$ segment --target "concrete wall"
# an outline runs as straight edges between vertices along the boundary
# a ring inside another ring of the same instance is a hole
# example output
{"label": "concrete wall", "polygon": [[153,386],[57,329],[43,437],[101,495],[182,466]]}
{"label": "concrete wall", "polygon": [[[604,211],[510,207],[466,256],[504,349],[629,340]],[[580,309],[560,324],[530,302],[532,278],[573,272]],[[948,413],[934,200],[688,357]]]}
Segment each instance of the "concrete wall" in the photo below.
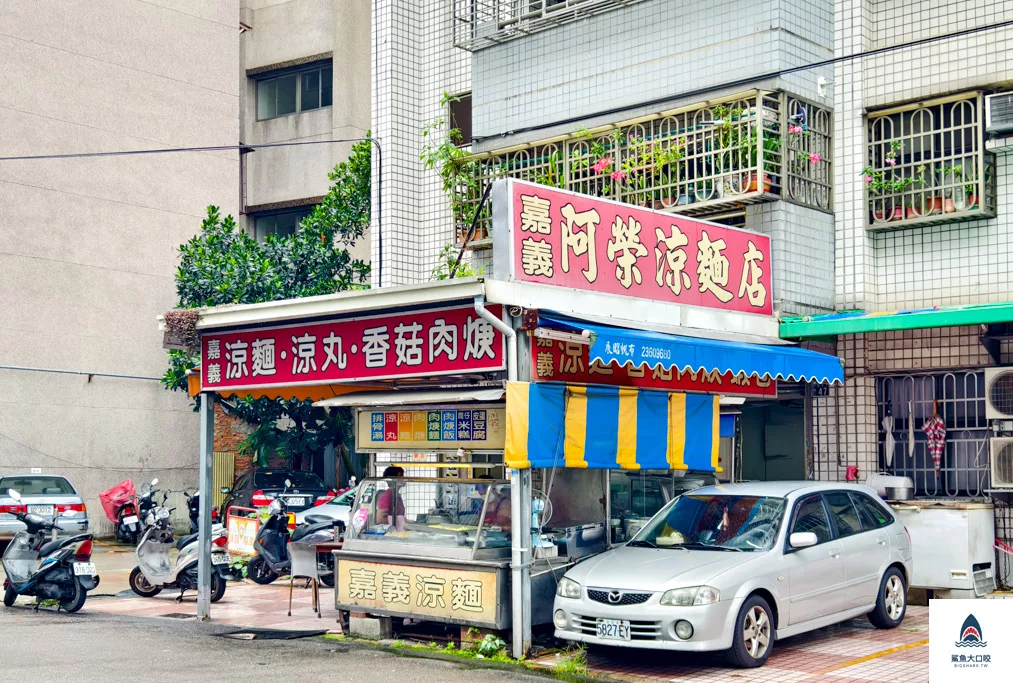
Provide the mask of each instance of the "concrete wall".
{"label": "concrete wall", "polygon": [[[241,20],[253,29],[241,35],[240,112],[242,142],[249,144],[362,138],[370,129],[370,0],[241,0]],[[329,188],[328,174],[337,163],[347,158],[353,142],[263,149],[247,155],[246,205],[257,206],[323,196]],[[256,121],[256,79],[247,76],[247,70],[282,65],[320,55],[333,60],[333,106],[263,121]],[[369,260],[369,235],[354,248],[355,257]]]}
{"label": "concrete wall", "polygon": [[[0,364],[158,377],[167,366],[155,317],[175,305],[176,247],[195,233],[209,203],[237,212],[237,158],[233,153],[193,153],[76,160],[0,162],[0,348]],[[205,3],[156,0],[8,0],[0,5],[0,74],[0,156],[235,144],[238,139],[238,0]],[[130,476],[137,484],[156,476],[170,489],[192,488],[197,481],[198,423],[185,396],[165,391],[156,381],[0,370],[0,475],[35,468],[67,476],[84,495],[98,532],[110,529],[97,502],[97,493]]]}

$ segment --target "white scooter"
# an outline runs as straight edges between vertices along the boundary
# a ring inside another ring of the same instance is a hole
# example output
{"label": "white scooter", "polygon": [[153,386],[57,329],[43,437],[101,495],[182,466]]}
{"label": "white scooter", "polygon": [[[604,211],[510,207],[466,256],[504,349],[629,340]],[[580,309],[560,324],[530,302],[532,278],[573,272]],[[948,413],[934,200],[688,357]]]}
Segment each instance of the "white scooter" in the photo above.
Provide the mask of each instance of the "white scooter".
{"label": "white scooter", "polygon": [[[180,589],[176,602],[181,602],[185,590],[196,590],[198,586],[198,549],[196,540],[192,541],[179,552],[174,566],[169,561],[169,550],[175,540],[170,518],[171,510],[164,507],[165,497],[163,495],[163,505],[154,507],[145,520],[145,529],[135,551],[137,566],[130,572],[129,581],[131,589],[141,597],[153,597],[165,589]],[[226,582],[217,569],[211,573],[211,602],[218,602],[225,594]],[[228,564],[228,556],[223,547],[219,552],[212,552],[213,564]],[[218,537],[224,539],[224,534]]]}

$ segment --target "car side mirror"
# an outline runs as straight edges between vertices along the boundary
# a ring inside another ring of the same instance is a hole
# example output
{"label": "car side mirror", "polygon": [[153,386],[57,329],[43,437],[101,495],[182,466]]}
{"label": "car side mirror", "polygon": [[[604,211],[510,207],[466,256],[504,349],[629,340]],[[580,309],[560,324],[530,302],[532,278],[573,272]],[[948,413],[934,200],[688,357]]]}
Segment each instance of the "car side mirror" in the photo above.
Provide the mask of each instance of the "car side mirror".
{"label": "car side mirror", "polygon": [[792,548],[799,549],[813,546],[818,543],[818,538],[814,532],[795,532],[790,535],[789,540],[789,544]]}
{"label": "car side mirror", "polygon": [[286,479],[284,483],[286,488],[290,488],[292,485],[290,480],[288,479]]}
{"label": "car side mirror", "polygon": [[157,477],[152,480],[151,485],[153,487],[157,485],[159,481],[159,480]]}
{"label": "car side mirror", "polygon": [[13,499],[18,502],[21,502],[22,499],[20,494],[16,491],[12,489],[8,489],[7,493],[9,497]]}
{"label": "car side mirror", "polygon": [[230,487],[225,486],[220,488],[220,493],[226,495],[231,493],[231,491]]}

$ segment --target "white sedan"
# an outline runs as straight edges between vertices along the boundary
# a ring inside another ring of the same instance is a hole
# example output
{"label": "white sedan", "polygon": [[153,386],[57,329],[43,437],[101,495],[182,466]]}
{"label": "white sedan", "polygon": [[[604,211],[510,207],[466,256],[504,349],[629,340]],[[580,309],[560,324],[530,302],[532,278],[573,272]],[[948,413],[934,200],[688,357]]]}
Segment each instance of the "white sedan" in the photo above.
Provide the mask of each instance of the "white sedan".
{"label": "white sedan", "polygon": [[307,517],[325,518],[338,521],[343,527],[347,527],[351,509],[358,487],[354,487],[327,502],[317,506],[311,507],[296,513],[296,525],[308,524]]}
{"label": "white sedan", "polygon": [[912,568],[911,541],[904,527],[870,487],[855,484],[802,482],[770,482],[704,487],[683,495],[663,508],[630,542],[576,565],[559,581],[553,617],[557,638],[603,645],[689,651],[725,651],[733,666],[758,667],[766,661],[776,640],[864,615],[878,628],[894,628],[902,622],[906,608],[906,589]]}

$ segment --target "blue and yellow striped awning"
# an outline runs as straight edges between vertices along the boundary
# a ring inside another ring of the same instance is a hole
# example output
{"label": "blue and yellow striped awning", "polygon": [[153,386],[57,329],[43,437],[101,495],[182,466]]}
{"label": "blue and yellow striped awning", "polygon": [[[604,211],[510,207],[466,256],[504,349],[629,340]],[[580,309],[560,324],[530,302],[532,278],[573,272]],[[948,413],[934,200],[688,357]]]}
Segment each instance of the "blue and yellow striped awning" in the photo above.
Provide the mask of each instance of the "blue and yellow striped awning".
{"label": "blue and yellow striped awning", "polygon": [[505,462],[507,467],[516,469],[563,467],[603,469],[675,469],[719,472],[720,414],[718,395],[669,393],[608,386],[589,386],[540,383],[508,382],[507,386]]}

